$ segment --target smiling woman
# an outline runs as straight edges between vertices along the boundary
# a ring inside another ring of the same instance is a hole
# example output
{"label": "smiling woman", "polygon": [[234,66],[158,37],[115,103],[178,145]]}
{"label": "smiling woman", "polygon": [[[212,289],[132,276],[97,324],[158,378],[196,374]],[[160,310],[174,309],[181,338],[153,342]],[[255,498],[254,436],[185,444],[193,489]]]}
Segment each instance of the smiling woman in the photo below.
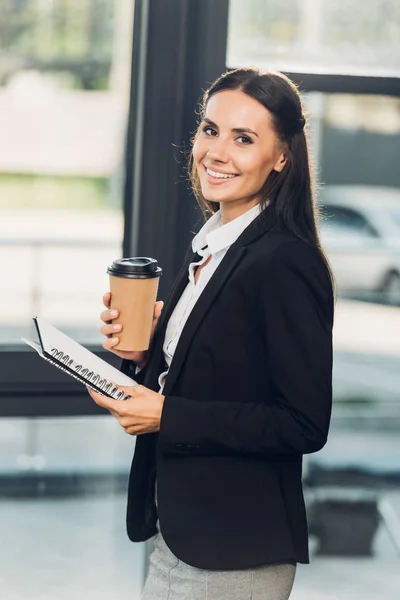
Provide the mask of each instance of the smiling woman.
{"label": "smiling woman", "polygon": [[[284,150],[274,129],[271,117],[260,103],[240,90],[226,90],[213,95],[207,104],[206,113],[193,146],[193,156],[195,167],[200,179],[203,196],[207,197],[208,201],[219,203],[223,222],[227,222],[261,201],[260,190],[273,169],[279,173],[283,168],[286,161]],[[241,122],[247,126],[238,127]]]}
{"label": "smiling woman", "polygon": [[[281,226],[308,242],[316,246],[327,267],[332,283],[333,276],[318,238],[317,228],[318,212],[314,198],[313,183],[310,171],[308,141],[305,132],[305,112],[297,89],[293,82],[283,74],[276,72],[261,73],[256,69],[236,69],[221,76],[204,94],[200,109],[201,123],[194,137],[189,169],[193,190],[205,216],[220,210],[224,222],[259,203],[264,209],[271,200],[275,203],[276,216]],[[221,176],[215,173],[234,175],[225,185],[219,186]]]}
{"label": "smiling woman", "polygon": [[104,347],[124,358],[122,370],[133,375],[141,385],[123,390],[133,397],[116,407],[93,393],[92,397],[112,412],[127,433],[138,435],[130,478],[127,521],[129,538],[136,542],[157,535],[142,600],[175,599],[241,600],[246,596],[263,600],[288,600],[298,562],[308,562],[307,528],[302,490],[302,454],[318,451],[326,442],[329,427],[332,395],[332,345],[333,299],[331,274],[318,240],[303,112],[298,92],[290,80],[277,73],[262,73],[252,69],[240,69],[223,74],[204,95],[200,125],[194,138],[190,164],[193,187],[207,220],[191,243],[183,268],[164,307],[155,304],[151,349],[139,355],[134,348],[123,355],[114,349],[119,342],[115,328],[118,317],[109,310],[109,295],[105,295],[102,332],[106,337]]}

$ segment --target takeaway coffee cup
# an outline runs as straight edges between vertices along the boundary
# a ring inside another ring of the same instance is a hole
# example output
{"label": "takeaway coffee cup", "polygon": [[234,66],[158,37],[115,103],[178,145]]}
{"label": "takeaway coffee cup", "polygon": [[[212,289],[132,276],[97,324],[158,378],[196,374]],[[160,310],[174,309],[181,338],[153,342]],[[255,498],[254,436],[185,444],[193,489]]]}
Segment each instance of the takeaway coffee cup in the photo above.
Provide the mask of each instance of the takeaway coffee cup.
{"label": "takeaway coffee cup", "polygon": [[119,317],[114,321],[122,325],[122,331],[117,334],[120,340],[114,348],[119,350],[140,351],[149,349],[154,309],[154,305],[156,301],[159,280],[162,270],[155,259],[146,257],[133,257],[116,260],[108,267],[107,272],[110,277],[111,307],[119,310]]}

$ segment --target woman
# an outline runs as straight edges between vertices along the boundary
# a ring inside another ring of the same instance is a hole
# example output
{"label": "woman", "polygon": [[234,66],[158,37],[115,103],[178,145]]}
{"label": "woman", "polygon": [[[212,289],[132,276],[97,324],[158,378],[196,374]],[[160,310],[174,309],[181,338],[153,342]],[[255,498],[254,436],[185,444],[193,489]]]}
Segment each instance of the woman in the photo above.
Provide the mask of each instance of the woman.
{"label": "woman", "polygon": [[114,351],[119,336],[109,321],[116,316],[108,310],[110,297],[105,295],[102,332],[108,337],[103,346],[124,358],[123,370],[135,376],[143,386],[124,388],[133,398],[121,404],[90,391],[97,403],[111,410],[127,433],[138,436],[130,477],[127,516],[128,535],[135,542],[157,535],[142,599],[191,600],[199,598],[211,600],[286,600],[290,595],[297,563],[309,562],[306,518],[301,482],[302,454],[318,451],[326,443],[331,410],[333,294],[331,273],[318,239],[302,104],[295,85],[281,73],[262,73],[254,69],[238,69],[223,74],[204,95],[200,124],[193,141],[190,172],[193,188],[208,220],[193,240],[182,269],[163,309],[161,302],[155,303],[153,340],[148,353]]}

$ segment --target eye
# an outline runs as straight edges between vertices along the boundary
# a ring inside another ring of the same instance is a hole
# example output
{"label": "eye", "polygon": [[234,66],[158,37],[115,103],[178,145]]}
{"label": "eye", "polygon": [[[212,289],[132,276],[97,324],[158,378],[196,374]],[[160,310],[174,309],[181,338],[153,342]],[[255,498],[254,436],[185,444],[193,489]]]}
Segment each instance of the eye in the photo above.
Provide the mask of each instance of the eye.
{"label": "eye", "polygon": [[216,134],[217,134],[216,130],[209,126],[204,126],[202,130],[205,135],[209,136]]}
{"label": "eye", "polygon": [[254,143],[252,142],[254,141],[250,138],[246,136],[240,136],[236,139],[239,140],[243,140],[240,144],[246,145]]}

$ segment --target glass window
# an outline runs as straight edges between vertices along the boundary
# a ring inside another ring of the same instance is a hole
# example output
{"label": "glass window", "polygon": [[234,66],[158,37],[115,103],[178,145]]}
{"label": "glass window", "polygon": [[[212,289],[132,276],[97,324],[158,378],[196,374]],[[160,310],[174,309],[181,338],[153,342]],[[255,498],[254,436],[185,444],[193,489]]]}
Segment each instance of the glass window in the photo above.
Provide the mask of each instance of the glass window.
{"label": "glass window", "polygon": [[[20,344],[20,336],[29,334],[31,317],[39,315],[86,344],[100,341],[99,327],[103,293],[108,289],[107,264],[122,255],[123,215],[122,191],[125,137],[128,111],[134,2],[114,0],[5,0],[1,1],[0,40],[0,268],[2,277],[0,301],[0,344]],[[144,546],[131,544],[125,532],[126,486],[134,440],[126,435],[111,416],[64,418],[4,418],[12,398],[1,402],[0,435],[0,526],[2,541],[0,586],[2,598],[49,598],[61,600],[69,598],[139,598],[144,574]],[[14,370],[28,379],[24,363]],[[32,393],[31,404],[33,408],[38,397]],[[28,389],[28,380],[20,384]],[[60,402],[70,401],[61,395]]]}
{"label": "glass window", "polygon": [[9,0],[3,3],[0,29],[0,216],[0,264],[2,272],[2,288],[8,292],[0,296],[0,343],[16,343],[28,327],[31,317],[39,315],[56,325],[79,330],[78,336],[88,341],[99,341],[98,329],[102,295],[108,288],[106,266],[121,255],[123,230],[122,197],[124,147],[129,95],[133,3],[108,0],[39,1],[35,2]]}
{"label": "glass window", "polygon": [[395,223],[399,229],[399,236],[400,234],[400,207],[397,209],[390,210],[392,218],[394,219]]}
{"label": "glass window", "polygon": [[114,419],[107,417],[59,418],[30,419],[0,419],[0,525],[2,540],[0,552],[1,564],[1,596],[9,600],[50,598],[56,600],[95,598],[104,599],[139,600],[145,571],[145,552],[142,544],[132,544],[127,537],[125,525],[127,477],[132,450],[132,439],[117,426]]}
{"label": "glass window", "polygon": [[292,72],[311,73],[309,72],[390,75],[398,76],[400,72],[400,3],[396,0],[370,0],[363,2],[356,0],[245,0],[230,0],[227,64],[231,67],[252,64]]}
{"label": "glass window", "polygon": [[355,210],[344,207],[330,204],[323,206],[323,219],[322,223],[326,230],[341,230],[345,232],[374,237],[379,237],[377,231],[363,215]]}
{"label": "glass window", "polygon": [[[311,566],[299,566],[291,599],[299,600],[306,598],[353,600],[356,596],[368,600],[390,600],[400,593],[400,577],[395,575],[399,552],[400,494],[400,413],[399,409],[400,367],[400,175],[397,158],[400,154],[400,98],[377,95],[326,94],[310,92],[303,94],[308,116],[308,130],[314,170],[318,180],[316,196],[321,216],[320,225],[321,241],[335,276],[337,288],[334,330],[333,412],[330,436],[326,445],[320,452],[306,456],[304,478],[310,529]],[[396,0],[369,0],[361,3],[355,0],[230,0],[227,60],[228,68],[252,65],[288,72],[388,76],[400,76],[400,3]]]}
{"label": "glass window", "polygon": [[[351,600],[356,596],[387,600],[400,591],[400,578],[388,575],[398,559],[395,534],[400,513],[400,471],[393,461],[400,458],[400,417],[398,399],[400,364],[400,229],[396,217],[400,210],[400,179],[397,161],[400,151],[400,98],[338,94],[326,95],[314,92],[304,95],[310,122],[309,127],[314,164],[319,182],[317,196],[321,211],[321,239],[336,278],[338,295],[336,303],[334,334],[334,402],[330,437],[323,451],[306,458],[309,486],[306,490],[311,533],[312,562],[310,568],[299,568],[293,594],[294,600],[309,597],[325,598],[328,581],[330,593],[344,600]],[[378,587],[374,581],[386,572],[385,582]],[[347,572],[346,581],[340,579],[344,568]]]}

